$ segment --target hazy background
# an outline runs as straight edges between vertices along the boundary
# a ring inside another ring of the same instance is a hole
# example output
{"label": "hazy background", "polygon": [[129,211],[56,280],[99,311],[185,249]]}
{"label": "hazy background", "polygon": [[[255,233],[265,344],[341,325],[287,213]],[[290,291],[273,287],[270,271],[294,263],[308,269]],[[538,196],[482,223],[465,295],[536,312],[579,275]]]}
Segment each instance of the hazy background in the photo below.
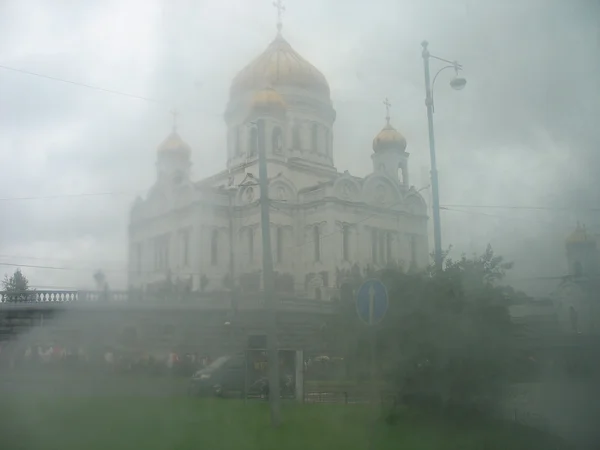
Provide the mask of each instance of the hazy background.
{"label": "hazy background", "polygon": [[[420,41],[428,39],[432,54],[462,62],[468,88],[457,93],[447,86],[452,72],[441,75],[435,86],[435,119],[441,194],[444,245],[453,244],[453,256],[482,250],[489,241],[499,253],[516,262],[512,283],[533,293],[544,293],[556,283],[534,279],[565,274],[564,239],[579,219],[596,233],[600,233],[600,130],[600,2],[593,0],[429,0],[409,1],[287,0],[283,34],[297,51],[322,71],[330,83],[337,120],[334,130],[334,155],[337,168],[364,177],[371,167],[371,140],[384,124],[384,97],[392,102],[392,123],[407,137],[412,183],[419,188],[428,184],[428,149]],[[92,287],[92,272],[102,266],[112,287],[125,287],[127,210],[136,194],[143,194],[154,180],[155,149],[171,129],[170,105],[180,109],[180,134],[193,146],[194,178],[199,179],[225,168],[225,126],[222,118],[232,77],[274,39],[276,14],[271,1],[223,0],[158,0],[85,2],[4,0],[0,5],[0,65],[164,101],[157,103],[58,82],[0,68],[0,274],[14,271],[13,263],[39,267],[22,268],[35,287]],[[545,206],[552,210],[492,209],[450,205]],[[101,192],[108,195],[60,197]]]}

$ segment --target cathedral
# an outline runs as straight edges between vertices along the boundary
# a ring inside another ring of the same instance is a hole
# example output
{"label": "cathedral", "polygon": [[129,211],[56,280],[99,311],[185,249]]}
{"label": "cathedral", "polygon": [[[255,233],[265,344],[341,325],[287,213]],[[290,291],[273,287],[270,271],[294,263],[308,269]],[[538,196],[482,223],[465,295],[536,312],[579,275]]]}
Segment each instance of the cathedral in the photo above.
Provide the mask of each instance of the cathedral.
{"label": "cathedral", "polygon": [[155,289],[167,280],[191,291],[207,292],[224,290],[259,291],[262,285],[262,244],[258,178],[259,145],[266,154],[270,205],[270,225],[276,289],[299,297],[328,300],[334,295],[343,277],[353,271],[395,265],[407,269],[427,266],[429,258],[426,202],[409,182],[407,142],[390,122],[389,110],[382,129],[374,137],[371,150],[359,143],[352,151],[360,158],[371,156],[372,170],[364,179],[336,169],[334,158],[334,126],[336,115],[326,77],[293,49],[283,36],[280,21],[276,36],[266,49],[233,78],[224,118],[227,129],[227,162],[224,170],[200,181],[191,180],[191,149],[175,128],[158,147],[156,154],[156,180],[145,198],[137,198],[130,212],[129,237],[129,284],[132,289],[146,291]]}

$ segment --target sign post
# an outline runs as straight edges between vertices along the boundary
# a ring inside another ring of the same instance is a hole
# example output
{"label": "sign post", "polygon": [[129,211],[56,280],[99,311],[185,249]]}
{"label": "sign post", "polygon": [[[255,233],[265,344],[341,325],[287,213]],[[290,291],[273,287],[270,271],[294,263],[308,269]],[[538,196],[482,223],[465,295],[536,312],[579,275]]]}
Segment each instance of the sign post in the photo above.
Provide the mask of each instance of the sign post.
{"label": "sign post", "polygon": [[389,302],[387,290],[384,284],[380,280],[372,279],[363,283],[357,292],[356,303],[356,307],[359,318],[369,326],[373,326],[379,324],[383,319],[387,311]]}
{"label": "sign post", "polygon": [[376,416],[375,409],[377,404],[378,396],[376,369],[376,351],[377,347],[376,332],[376,325],[380,324],[386,315],[389,304],[389,300],[387,290],[384,284],[380,281],[376,279],[371,279],[364,282],[358,290],[356,297],[356,307],[358,316],[370,329],[370,345],[371,373],[372,403],[374,410],[373,423],[369,441],[370,449],[374,444],[374,436]]}

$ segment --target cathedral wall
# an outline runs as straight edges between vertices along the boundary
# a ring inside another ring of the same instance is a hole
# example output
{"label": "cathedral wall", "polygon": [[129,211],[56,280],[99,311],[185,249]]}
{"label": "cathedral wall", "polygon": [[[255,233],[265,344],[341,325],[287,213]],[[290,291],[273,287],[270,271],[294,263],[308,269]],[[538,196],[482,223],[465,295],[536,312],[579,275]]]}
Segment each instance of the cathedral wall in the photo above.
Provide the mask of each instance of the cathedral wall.
{"label": "cathedral wall", "polygon": [[196,238],[197,246],[194,252],[196,256],[196,264],[194,268],[194,280],[193,285],[195,289],[212,291],[222,289],[225,275],[229,272],[230,241],[229,236],[229,217],[226,209],[205,207],[197,212]]}
{"label": "cathedral wall", "polygon": [[176,213],[166,213],[159,216],[136,222],[130,229],[130,285],[137,287],[164,279],[167,271],[177,272],[184,268],[181,263],[183,257],[182,238],[182,232],[187,230],[189,238],[188,245],[192,245],[191,240],[194,223],[193,208],[187,208]]}
{"label": "cathedral wall", "polygon": [[[323,281],[325,287],[334,287],[336,269],[349,269],[352,265],[382,267],[389,262],[399,263],[405,268],[427,266],[429,259],[427,237],[424,233],[427,219],[395,211],[376,210],[358,205],[346,205],[334,202],[322,203],[331,194],[324,186],[320,190],[309,192],[302,200],[309,201],[314,196],[312,205],[301,206],[290,196],[289,203],[284,199],[271,210],[271,236],[274,270],[282,274],[293,274],[296,291],[311,291],[307,286],[310,275],[327,273]],[[132,227],[130,236],[131,250],[130,282],[133,287],[138,287],[164,280],[169,272],[174,280],[189,281],[193,290],[219,290],[224,288],[225,278],[230,269],[229,213],[227,209],[203,204],[197,204],[190,208],[153,218]],[[236,278],[243,274],[260,272],[262,268],[262,236],[260,224],[260,210],[257,204],[235,209],[233,213],[233,244],[234,270]],[[135,260],[138,242],[143,244],[143,260],[139,271]],[[166,246],[168,263],[157,261],[161,245]],[[375,245],[372,240],[377,233],[381,235]]]}

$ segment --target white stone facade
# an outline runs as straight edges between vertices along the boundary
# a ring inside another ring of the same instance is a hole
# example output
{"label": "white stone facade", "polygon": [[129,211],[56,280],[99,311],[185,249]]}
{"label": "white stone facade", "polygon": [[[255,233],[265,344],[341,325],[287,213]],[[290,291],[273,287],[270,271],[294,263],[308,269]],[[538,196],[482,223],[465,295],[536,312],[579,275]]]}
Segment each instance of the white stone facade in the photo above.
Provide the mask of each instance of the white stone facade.
{"label": "white stone facade", "polygon": [[[186,282],[191,290],[222,290],[232,271],[235,284],[241,284],[246,273],[257,279],[262,266],[262,240],[260,222],[258,175],[258,145],[256,119],[265,121],[265,148],[269,179],[269,196],[272,201],[270,220],[274,267],[279,274],[287,274],[296,295],[327,299],[335,286],[337,270],[350,270],[354,265],[382,267],[390,263],[420,267],[428,265],[427,208],[422,196],[408,184],[408,152],[393,142],[373,154],[373,172],[364,178],[338,172],[334,165],[333,127],[335,116],[324,77],[302,58],[279,35],[269,48],[234,79],[225,118],[227,126],[227,169],[213,176],[195,183],[189,177],[190,149],[175,132],[159,147],[157,159],[157,180],[145,199],[138,199],[132,207],[129,232],[130,251],[129,282],[132,288],[147,289],[170,276],[172,281]],[[285,111],[280,114],[253,113],[253,95],[263,87],[260,83],[272,85],[285,104]],[[368,159],[370,151],[365,144],[364,159]],[[277,73],[268,65],[277,62]]]}
{"label": "white stone facade", "polygon": [[566,241],[566,253],[569,270],[569,274],[560,282],[558,287],[553,294],[557,311],[559,322],[563,331],[580,334],[600,334],[600,303],[598,299],[598,293],[600,289],[600,269],[599,265],[600,255],[595,237],[587,233],[586,228],[578,224],[576,228]]}

